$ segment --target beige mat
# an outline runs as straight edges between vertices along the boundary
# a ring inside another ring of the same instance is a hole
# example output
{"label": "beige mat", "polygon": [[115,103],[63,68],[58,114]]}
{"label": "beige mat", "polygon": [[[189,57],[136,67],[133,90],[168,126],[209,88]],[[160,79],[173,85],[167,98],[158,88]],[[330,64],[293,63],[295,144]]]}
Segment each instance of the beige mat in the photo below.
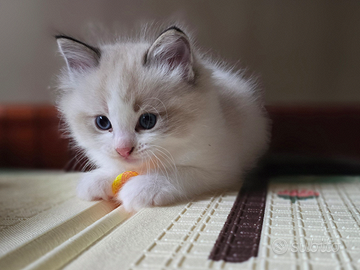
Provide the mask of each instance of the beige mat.
{"label": "beige mat", "polygon": [[[237,192],[218,194],[209,197],[199,198],[195,201],[170,207],[161,207],[142,210],[131,217],[119,207],[107,202],[84,202],[75,197],[75,186],[78,174],[25,172],[0,174],[0,269],[177,269],[351,269],[360,267],[360,184],[359,178],[323,179],[298,177],[293,183],[274,181],[269,186],[263,227],[258,257],[242,263],[214,262],[208,259],[209,254],[236,198]],[[277,197],[277,192],[286,189],[305,189],[317,190],[320,194],[319,198],[293,202]]]}

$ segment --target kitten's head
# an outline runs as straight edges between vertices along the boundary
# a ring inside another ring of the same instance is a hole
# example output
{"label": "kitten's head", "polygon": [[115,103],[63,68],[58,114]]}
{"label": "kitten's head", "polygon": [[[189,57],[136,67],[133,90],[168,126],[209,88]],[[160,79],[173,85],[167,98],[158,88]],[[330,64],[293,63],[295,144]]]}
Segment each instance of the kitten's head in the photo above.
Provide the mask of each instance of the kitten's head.
{"label": "kitten's head", "polygon": [[119,165],[125,169],[142,170],[167,162],[172,163],[171,159],[184,147],[198,116],[198,112],[205,106],[204,91],[198,76],[199,72],[190,41],[186,35],[178,28],[172,27],[163,32],[152,44],[146,41],[121,43],[106,45],[96,48],[66,36],[56,36],[60,51],[66,62],[67,66],[60,78],[60,85],[61,93],[58,104],[60,110],[65,117],[66,123],[72,137],[89,158],[99,166],[114,166]]}

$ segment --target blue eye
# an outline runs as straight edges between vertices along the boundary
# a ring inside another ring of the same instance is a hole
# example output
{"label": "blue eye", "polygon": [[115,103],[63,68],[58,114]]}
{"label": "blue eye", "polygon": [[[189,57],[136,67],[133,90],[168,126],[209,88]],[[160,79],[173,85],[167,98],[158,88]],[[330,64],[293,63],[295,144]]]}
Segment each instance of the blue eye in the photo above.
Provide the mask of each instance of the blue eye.
{"label": "blue eye", "polygon": [[99,129],[104,130],[108,130],[112,127],[111,124],[110,120],[105,116],[97,116],[96,119],[96,125]]}
{"label": "blue eye", "polygon": [[139,124],[142,129],[151,129],[156,125],[157,119],[156,115],[149,113],[144,113],[146,114],[142,114],[139,119]]}

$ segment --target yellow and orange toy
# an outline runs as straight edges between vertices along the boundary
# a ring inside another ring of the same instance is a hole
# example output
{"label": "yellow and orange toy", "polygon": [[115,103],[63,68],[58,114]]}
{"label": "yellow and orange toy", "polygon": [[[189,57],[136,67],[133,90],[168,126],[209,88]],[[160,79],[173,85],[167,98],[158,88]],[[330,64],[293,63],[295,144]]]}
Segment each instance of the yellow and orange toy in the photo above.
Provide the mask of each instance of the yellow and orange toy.
{"label": "yellow and orange toy", "polygon": [[112,191],[114,195],[118,192],[127,181],[132,177],[139,175],[137,172],[133,171],[126,171],[123,173],[118,175],[114,181],[113,180],[112,187]]}

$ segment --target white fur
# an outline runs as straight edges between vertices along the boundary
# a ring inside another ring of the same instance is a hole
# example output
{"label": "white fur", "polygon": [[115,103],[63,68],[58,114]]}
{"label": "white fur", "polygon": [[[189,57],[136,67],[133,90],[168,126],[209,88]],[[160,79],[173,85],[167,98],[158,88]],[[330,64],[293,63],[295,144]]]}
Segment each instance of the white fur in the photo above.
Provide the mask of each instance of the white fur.
{"label": "white fur", "polygon": [[[250,81],[244,80],[241,76],[213,63],[193,50],[192,65],[197,75],[194,84],[185,81],[181,67],[169,71],[165,65],[154,67],[147,67],[142,64],[143,55],[152,46],[147,40],[130,43],[117,43],[102,46],[100,64],[86,70],[65,70],[60,80],[61,93],[58,106],[65,118],[69,133],[79,147],[97,168],[84,174],[78,186],[77,191],[79,197],[87,200],[112,198],[110,185],[117,175],[127,170],[137,171],[141,174],[128,181],[114,199],[120,201],[128,211],[136,211],[143,207],[170,204],[208,191],[238,187],[245,172],[254,166],[256,161],[266,148],[268,141],[268,128],[269,124],[262,106],[256,97],[254,86]],[[157,113],[162,110],[166,112],[178,106],[182,110],[176,124],[167,122],[169,114],[159,117],[157,125],[174,126],[174,132],[164,132],[157,127],[147,132],[140,133],[135,131],[135,126],[141,114],[145,112]],[[138,158],[138,162],[127,162],[114,150],[125,141],[131,141],[134,145],[135,149],[131,156]],[[112,131],[99,131],[94,124],[97,115],[106,115],[110,120],[113,127]],[[138,113],[133,110],[134,97],[149,96],[156,106],[145,103]],[[130,92],[130,98],[125,95]]]}

